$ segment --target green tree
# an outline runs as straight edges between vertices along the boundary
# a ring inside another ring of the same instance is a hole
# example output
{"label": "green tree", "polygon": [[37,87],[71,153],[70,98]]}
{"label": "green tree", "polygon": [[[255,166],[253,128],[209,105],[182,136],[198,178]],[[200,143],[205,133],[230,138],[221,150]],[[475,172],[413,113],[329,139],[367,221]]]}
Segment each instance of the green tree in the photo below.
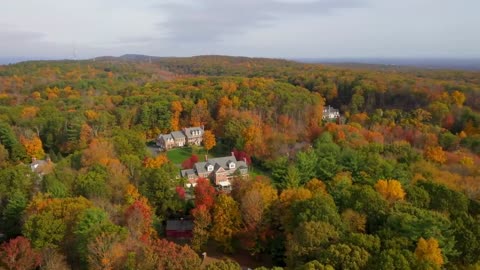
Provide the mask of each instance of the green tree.
{"label": "green tree", "polygon": [[300,185],[304,185],[306,183],[310,180],[316,177],[316,172],[318,164],[318,159],[316,153],[312,150],[307,150],[309,151],[304,151],[297,153],[297,166],[300,176]]}
{"label": "green tree", "polygon": [[365,250],[357,246],[353,245],[335,244],[330,246],[325,250],[320,252],[319,257],[321,263],[332,265],[336,269],[351,269],[355,270],[364,269],[371,255]]}
{"label": "green tree", "polygon": [[98,208],[87,208],[81,213],[78,221],[73,232],[75,236],[76,240],[76,248],[79,256],[81,260],[85,263],[87,262],[88,248],[88,244],[92,242],[97,237],[105,233],[124,233],[127,231],[125,229],[119,226],[115,225],[109,220],[106,212]]}
{"label": "green tree", "polygon": [[290,225],[290,228],[295,228],[304,222],[313,221],[320,221],[328,223],[338,228],[342,227],[342,222],[340,216],[337,211],[335,203],[330,195],[320,195],[316,194],[318,195],[306,200],[297,201],[293,202],[290,211],[294,214],[293,224]]}
{"label": "green tree", "polygon": [[326,248],[330,243],[339,241],[340,235],[334,226],[328,223],[316,221],[308,221],[300,224],[294,231],[292,236],[288,238],[286,246],[287,248],[286,254],[287,258],[287,264],[291,266],[297,265],[297,266],[314,259],[316,254],[321,250]]}
{"label": "green tree", "polygon": [[216,261],[205,266],[204,270],[240,270],[242,269],[238,263],[234,261],[227,259],[228,260],[224,260]]}
{"label": "green tree", "polygon": [[2,213],[2,217],[0,225],[0,229],[10,238],[19,235],[21,232],[22,222],[22,218],[24,211],[28,204],[28,200],[25,195],[17,191],[13,191],[15,192],[9,198],[5,208]]}
{"label": "green tree", "polygon": [[182,204],[178,198],[178,196],[175,191],[175,187],[179,184],[175,177],[178,175],[178,170],[172,163],[167,163],[158,168],[144,170],[140,178],[140,192],[147,197],[149,202],[155,207],[157,216],[162,220],[170,213],[176,212],[177,210],[182,209]]}

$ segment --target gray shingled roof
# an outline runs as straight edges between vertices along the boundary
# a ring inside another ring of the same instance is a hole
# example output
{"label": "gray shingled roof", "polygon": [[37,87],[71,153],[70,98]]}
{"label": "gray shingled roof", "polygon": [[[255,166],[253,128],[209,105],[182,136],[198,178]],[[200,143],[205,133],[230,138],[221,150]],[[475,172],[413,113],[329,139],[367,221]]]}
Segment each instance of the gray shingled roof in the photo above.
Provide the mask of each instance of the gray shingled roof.
{"label": "gray shingled roof", "polygon": [[222,157],[216,158],[212,158],[205,162],[198,162],[194,165],[194,169],[181,170],[181,176],[184,177],[188,177],[189,174],[196,174],[194,175],[202,174],[208,172],[207,169],[208,165],[213,165],[214,167],[214,171],[216,171],[221,167],[225,169],[226,170],[230,170],[229,167],[229,163],[234,161],[236,165],[235,169],[249,168],[248,167],[245,161],[241,160],[242,161],[237,161],[235,157],[233,155],[231,156]]}
{"label": "gray shingled roof", "polygon": [[195,175],[195,171],[192,169],[184,169],[186,170],[181,170],[181,177],[187,177],[187,179],[189,175]]}
{"label": "gray shingled roof", "polygon": [[[189,128],[185,128],[185,133],[187,137],[187,138],[202,137],[203,135],[203,129],[200,127],[191,127]],[[193,131],[198,131],[199,133],[199,135],[193,135]]]}
{"label": "gray shingled roof", "polygon": [[179,139],[185,139],[185,135],[180,131],[175,131],[171,132],[172,137],[176,140]]}
{"label": "gray shingled roof", "polygon": [[189,220],[167,220],[166,226],[166,230],[186,231],[191,231],[193,228],[193,221]]}
{"label": "gray shingled roof", "polygon": [[166,141],[170,138],[172,138],[171,134],[160,134],[158,138],[158,139],[163,138],[164,141]]}

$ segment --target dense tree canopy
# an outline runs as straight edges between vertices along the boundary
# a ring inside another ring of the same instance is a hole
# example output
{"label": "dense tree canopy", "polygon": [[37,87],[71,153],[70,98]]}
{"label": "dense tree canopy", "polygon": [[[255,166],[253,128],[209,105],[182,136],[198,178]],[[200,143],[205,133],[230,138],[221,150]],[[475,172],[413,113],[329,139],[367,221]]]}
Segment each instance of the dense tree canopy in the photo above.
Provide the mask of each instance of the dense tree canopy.
{"label": "dense tree canopy", "polygon": [[[109,57],[78,61],[33,61],[0,67],[0,242],[0,268],[19,269],[191,269],[240,269],[240,264],[227,260],[217,261],[205,266],[197,253],[218,247],[234,258],[239,254],[253,257],[267,268],[275,265],[295,269],[473,269],[480,264],[480,79],[479,72],[417,69],[385,66],[346,66],[303,64],[285,60],[216,56],[201,56],[188,58],[169,58],[133,59]],[[231,155],[248,163],[249,179],[232,176],[233,191],[217,190],[211,178],[199,179],[194,188],[185,185],[189,180],[178,175],[180,168],[194,168],[195,163],[211,157]],[[203,126],[205,130],[203,145],[182,149],[182,153],[159,153],[155,143],[158,135],[193,126]],[[170,219],[193,221],[193,238],[184,246],[165,240],[165,226]],[[322,114],[326,105],[339,109],[341,118],[329,119]]]}

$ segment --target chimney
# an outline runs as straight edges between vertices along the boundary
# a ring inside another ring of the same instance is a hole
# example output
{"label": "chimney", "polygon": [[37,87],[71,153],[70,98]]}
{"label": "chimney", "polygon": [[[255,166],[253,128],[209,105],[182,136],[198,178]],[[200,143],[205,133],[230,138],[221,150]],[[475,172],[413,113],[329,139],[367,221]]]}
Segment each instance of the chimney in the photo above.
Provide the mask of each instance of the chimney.
{"label": "chimney", "polygon": [[31,159],[32,163],[36,162],[37,158],[36,160],[36,156],[35,158],[33,155]]}
{"label": "chimney", "polygon": [[247,164],[247,160],[245,156],[243,159],[246,164]]}
{"label": "chimney", "polygon": [[231,155],[232,156],[234,156],[234,152],[232,150]]}
{"label": "chimney", "polygon": [[205,161],[208,161],[208,155],[205,155]]}

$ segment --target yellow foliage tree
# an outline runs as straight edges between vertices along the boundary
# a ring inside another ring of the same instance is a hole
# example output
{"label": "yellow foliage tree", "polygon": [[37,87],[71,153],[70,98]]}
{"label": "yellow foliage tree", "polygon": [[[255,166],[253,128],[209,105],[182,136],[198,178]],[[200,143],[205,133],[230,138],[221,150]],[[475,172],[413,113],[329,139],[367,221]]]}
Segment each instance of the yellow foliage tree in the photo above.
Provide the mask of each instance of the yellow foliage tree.
{"label": "yellow foliage tree", "polygon": [[443,150],[441,146],[429,146],[425,148],[424,154],[425,158],[431,161],[442,164],[446,162],[447,160],[446,154]]}
{"label": "yellow foliage tree", "polygon": [[213,210],[213,226],[211,231],[211,235],[213,239],[219,243],[223,247],[225,251],[230,252],[232,251],[231,239],[239,230],[241,223],[241,215],[238,204],[233,198],[228,195],[224,194],[220,194],[217,198]]}
{"label": "yellow foliage tree", "polygon": [[306,183],[305,188],[309,190],[314,194],[318,194],[321,193],[326,194],[328,193],[326,187],[325,183],[315,178],[312,179]]}
{"label": "yellow foliage tree", "polygon": [[400,182],[396,180],[386,180],[380,179],[375,185],[375,187],[376,191],[380,193],[384,199],[385,199],[391,203],[395,202],[396,201],[403,200],[405,196],[405,191],[404,191]]}
{"label": "yellow foliage tree", "polygon": [[88,120],[93,121],[91,120],[96,120],[100,117],[99,116],[98,112],[97,112],[93,110],[86,110],[84,113],[85,116]]}
{"label": "yellow foliage tree", "polygon": [[207,151],[207,155],[208,153],[208,151],[213,148],[216,144],[216,140],[215,136],[210,130],[206,130],[204,133],[203,137],[203,141],[204,147]]}
{"label": "yellow foliage tree", "polygon": [[451,95],[451,96],[453,103],[459,107],[462,107],[466,99],[465,95],[462,92],[458,91],[454,91]]}
{"label": "yellow foliage tree", "polygon": [[419,260],[426,261],[433,263],[438,266],[442,266],[444,262],[443,258],[442,253],[437,240],[433,238],[430,238],[426,240],[424,238],[420,238],[417,244],[416,250],[415,251],[415,255]]}
{"label": "yellow foliage tree", "polygon": [[127,205],[130,205],[136,201],[141,197],[141,195],[138,190],[134,185],[130,184],[129,183],[126,187],[125,194],[125,201]]}
{"label": "yellow foliage tree", "polygon": [[34,106],[30,106],[23,108],[21,115],[23,119],[29,119],[34,118],[37,114],[39,110],[39,108]]}

